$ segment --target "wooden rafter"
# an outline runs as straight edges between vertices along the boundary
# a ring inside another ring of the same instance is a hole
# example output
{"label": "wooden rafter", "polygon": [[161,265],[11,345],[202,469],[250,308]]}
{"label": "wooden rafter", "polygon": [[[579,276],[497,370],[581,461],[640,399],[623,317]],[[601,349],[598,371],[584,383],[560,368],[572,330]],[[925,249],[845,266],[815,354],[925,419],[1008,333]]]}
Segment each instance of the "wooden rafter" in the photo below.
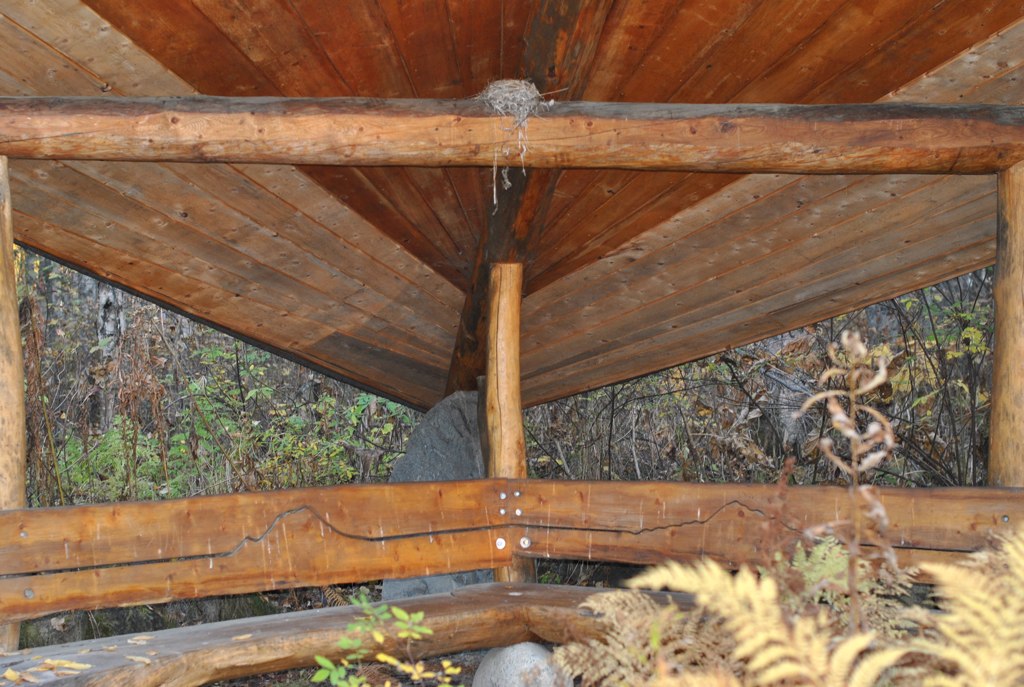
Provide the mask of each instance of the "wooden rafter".
{"label": "wooden rafter", "polygon": [[981,174],[998,172],[1024,160],[1024,108],[1017,106],[894,104],[850,105],[687,105],[567,102],[553,104],[527,122],[527,150],[522,157],[507,119],[493,115],[477,100],[415,100],[232,98],[129,99],[0,97],[0,155],[19,158],[151,161],[207,161],[366,166],[480,166],[503,165],[542,168],[605,168],[746,173]]}

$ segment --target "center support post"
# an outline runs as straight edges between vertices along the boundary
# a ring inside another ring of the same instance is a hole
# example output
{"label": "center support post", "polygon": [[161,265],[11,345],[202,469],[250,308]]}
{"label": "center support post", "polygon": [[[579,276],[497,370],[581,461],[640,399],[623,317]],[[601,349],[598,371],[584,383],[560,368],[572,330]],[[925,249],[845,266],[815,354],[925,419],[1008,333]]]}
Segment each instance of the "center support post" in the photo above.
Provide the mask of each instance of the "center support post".
{"label": "center support post", "polygon": [[[520,324],[523,278],[523,267],[521,263],[495,263],[491,265],[489,280],[489,312],[487,354],[486,393],[487,475],[492,478],[525,479],[527,475],[520,381]],[[532,559],[513,557],[512,565],[495,569],[495,580],[499,582],[532,582],[537,577]],[[523,545],[520,541],[512,541],[513,552]]]}

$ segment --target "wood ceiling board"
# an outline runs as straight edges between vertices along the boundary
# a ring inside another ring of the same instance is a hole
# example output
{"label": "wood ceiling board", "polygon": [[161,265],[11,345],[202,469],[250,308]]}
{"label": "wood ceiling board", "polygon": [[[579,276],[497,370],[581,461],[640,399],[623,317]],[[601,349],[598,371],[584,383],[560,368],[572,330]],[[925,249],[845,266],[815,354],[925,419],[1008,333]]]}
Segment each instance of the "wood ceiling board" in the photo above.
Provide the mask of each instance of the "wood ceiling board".
{"label": "wood ceiling board", "polygon": [[[802,214],[805,227],[821,232],[859,209],[855,199],[840,197],[850,193],[843,184],[854,183],[875,188],[878,201],[901,196],[930,180],[889,178],[856,181],[839,178],[803,179],[787,190],[783,181],[749,177],[681,213],[675,219],[649,231],[593,265],[562,279],[546,298],[552,312],[548,313],[543,290],[527,299],[524,305],[524,370],[529,369],[526,357],[543,345],[543,338],[552,339],[549,332],[537,338],[542,325],[538,322],[536,331],[530,332],[534,318],[558,320],[558,313],[604,312],[617,307],[610,302],[588,306],[573,297],[573,292],[591,294],[612,288],[624,296],[622,311],[628,312],[638,304],[628,305],[631,291],[643,294],[646,277],[650,298],[664,298],[664,288],[658,277],[665,269],[665,261],[658,257],[673,240],[731,212],[745,215],[730,219],[731,230],[739,230],[739,223],[746,222],[748,229],[779,214],[787,206],[795,209],[833,193],[834,208],[816,208],[813,202]],[[1020,22],[894,93],[888,100],[914,101],[995,102],[1021,102],[1022,96],[1019,73],[1024,63],[1024,53],[1021,49],[1024,25]],[[987,183],[975,201],[994,209],[993,182],[962,180],[947,182],[949,208],[955,208],[957,195],[970,195],[964,185]],[[992,255],[975,246],[971,258],[965,257],[958,268],[950,266],[950,257],[939,258],[937,274],[952,276],[977,266],[991,263]],[[684,241],[678,244],[675,273],[685,279],[692,271],[685,261]],[[549,321],[547,326],[558,331],[573,331],[574,325]],[[700,351],[714,352],[704,345],[706,337],[700,337]],[[930,277],[923,273],[914,278],[928,284]],[[732,345],[724,335],[717,345],[724,347]],[[871,191],[857,196],[871,203]],[[798,312],[822,312],[794,306]],[[601,279],[610,280],[611,286],[601,287]],[[780,333],[772,330],[760,327],[758,332]],[[736,331],[737,340],[750,340]],[[597,326],[591,332],[596,339],[600,330]],[[599,366],[599,361],[591,359],[589,366]],[[709,294],[706,298],[720,298],[720,294]],[[636,301],[647,302],[644,296],[637,296]],[[994,222],[987,230],[994,233]]]}
{"label": "wood ceiling board", "polygon": [[[624,346],[628,338],[640,339],[652,333],[676,326],[675,317],[689,317],[690,312],[710,302],[716,308],[759,284],[808,274],[811,269],[819,277],[829,276],[838,265],[836,255],[855,264],[859,258],[870,259],[880,235],[892,231],[908,245],[935,231],[954,232],[959,222],[975,219],[962,216],[965,201],[982,206],[984,216],[993,217],[992,181],[979,178],[972,184],[931,183],[907,192],[907,196],[879,206],[875,199],[886,192],[868,181],[863,183],[867,209],[839,224],[816,229],[806,227],[805,218],[818,212],[817,208],[787,217],[783,222],[751,232],[734,233],[728,221],[710,227],[710,241],[691,255],[681,252],[678,264],[666,263],[665,273],[678,276],[668,284],[636,284],[641,296],[628,292],[576,310],[590,314],[591,321],[584,325],[591,339],[600,339]],[[556,330],[574,331],[572,320],[546,325]],[[570,348],[568,338],[551,342],[563,350]],[[845,192],[832,205],[846,205]],[[951,201],[949,185],[954,185],[958,195]],[[714,247],[718,236],[726,238],[720,247]],[[616,317],[608,313],[625,313]]]}
{"label": "wood ceiling board", "polygon": [[[441,390],[434,384],[425,388],[409,382],[424,377],[443,381],[442,371],[424,372],[425,367],[409,359],[393,356],[386,368],[358,342],[348,342],[350,355],[343,359],[326,361],[306,352],[304,347],[314,347],[319,341],[333,337],[334,344],[346,340],[330,327],[263,305],[259,302],[185,275],[180,269],[169,269],[140,258],[137,249],[127,253],[110,246],[20,214],[15,217],[19,243],[135,293],[276,353],[357,386],[420,408],[429,408],[440,398]],[[46,252],[52,245],[67,251],[66,255]],[[141,284],[152,284],[148,291],[137,287]]]}
{"label": "wood ceiling board", "polygon": [[866,100],[872,79],[880,72],[888,73],[893,81],[901,83],[911,82],[941,65],[945,71],[959,54],[978,44],[988,45],[996,33],[1017,25],[1024,15],[1024,3],[1020,0],[986,0],[967,2],[946,0],[937,3],[921,20],[909,23],[887,43],[880,46],[864,61],[819,84],[809,95],[816,102],[824,102],[847,92],[853,100],[844,101]]}
{"label": "wood ceiling board", "polygon": [[[414,323],[420,327],[416,334],[404,337],[395,345],[420,348],[423,353],[445,359],[451,338],[450,333],[425,320],[406,303],[400,304],[372,289],[373,282],[364,283],[321,261],[316,246],[297,246],[286,238],[288,226],[260,225],[177,174],[174,165],[129,165],[113,163],[71,163],[41,167],[39,163],[28,163],[47,176],[44,183],[32,188],[33,176],[19,175],[16,206],[23,212],[48,217],[52,214],[51,199],[56,194],[85,213],[106,217],[120,225],[120,232],[137,235],[147,241],[146,253],[170,266],[185,255],[201,259],[211,270],[251,283],[250,296],[267,299],[279,306],[344,330],[356,326],[382,330],[387,324],[385,314],[400,325]],[[235,187],[223,182],[213,188],[228,199]],[[269,195],[258,210],[272,217],[275,209]],[[201,183],[209,173],[202,169],[192,176]],[[74,226],[72,216],[65,226]],[[388,274],[381,269],[374,276]]]}
{"label": "wood ceiling board", "polygon": [[[965,228],[972,238],[983,237],[973,243],[960,232],[939,235],[934,244],[922,246],[926,260],[917,264],[900,264],[910,257],[905,249],[883,258],[883,262],[869,267],[882,271],[879,275],[866,274],[863,268],[844,275],[845,281],[832,280],[831,290],[815,290],[811,293],[783,292],[760,304],[766,313],[755,317],[755,308],[749,306],[734,310],[725,319],[717,319],[704,312],[697,313],[687,325],[690,329],[673,337],[665,336],[578,362],[569,366],[558,366],[557,371],[524,378],[523,395],[526,406],[541,403],[584,390],[632,378],[650,371],[637,372],[639,359],[646,369],[659,362],[663,369],[793,329],[803,323],[814,322],[939,282],[992,263],[996,242],[987,233],[992,223],[991,215],[987,215],[973,226]],[[935,258],[927,254],[948,246],[955,246],[958,252]],[[810,296],[809,300],[795,302],[791,300],[801,295]],[[681,357],[683,351],[690,351],[685,357]]]}
{"label": "wood ceiling board", "polygon": [[[667,74],[651,79],[642,66],[622,76],[639,90],[618,89],[623,100],[659,101],[678,98],[689,102],[871,102],[927,70],[932,69],[1024,15],[1024,3],[988,1],[983,8],[957,2],[923,7],[920,2],[885,3],[891,22],[888,34],[880,31],[876,13],[865,12],[863,3],[747,3],[730,14],[715,15],[718,22],[731,17],[741,24],[714,33],[717,41],[691,44],[705,47],[701,68],[681,67],[675,74],[691,72],[695,75],[674,95],[653,91],[671,80]],[[721,189],[733,179],[682,174],[657,176],[611,171],[579,172],[564,173],[549,215],[537,258],[527,273],[527,292],[536,291],[596,260],[654,224],[664,221],[681,209]],[[765,40],[763,26],[780,26],[766,21],[767,14],[798,12],[797,22],[785,22],[786,28],[804,25],[804,30],[772,33],[778,40]],[[676,46],[660,57],[650,56],[650,64],[692,64],[677,54],[688,48]],[[938,42],[930,39],[950,24],[959,27]],[[913,52],[916,71],[910,71],[899,55]],[[669,44],[677,36],[669,31],[657,39]],[[687,31],[701,24],[689,21]],[[677,16],[681,17],[695,8],[686,8]],[[829,44],[843,48],[827,50]],[[938,101],[931,94],[926,101]]]}
{"label": "wood ceiling board", "polygon": [[[616,281],[632,287],[609,298],[595,285],[588,290],[597,302],[577,302],[575,308],[559,321],[540,324],[541,330],[563,332],[563,337],[550,337],[546,343],[530,336],[527,342],[539,344],[523,351],[524,368],[533,374],[533,361],[554,351],[559,360],[592,358],[618,347],[625,347],[683,327],[699,312],[708,318],[718,308],[741,301],[753,308],[753,300],[746,296],[781,280],[826,278],[843,266],[843,260],[856,262],[865,245],[876,246],[881,236],[893,233],[905,241],[915,241],[918,232],[951,231],[961,217],[956,214],[959,203],[948,203],[949,192],[940,180],[911,178],[920,189],[897,200],[889,197],[888,189],[864,180],[859,215],[852,214],[858,203],[847,202],[847,191],[841,194],[830,204],[844,206],[850,217],[838,225],[813,231],[807,227],[806,218],[820,212],[814,206],[792,213],[773,225],[755,226],[753,230],[733,226],[732,215],[677,243],[674,256],[665,250],[661,257],[645,256],[644,260],[663,260],[663,266],[649,263],[638,268],[644,274],[668,275],[668,279],[631,280],[628,276]],[[988,217],[992,213],[991,180],[973,179],[974,184],[956,184],[965,198],[980,201]],[[539,374],[557,368],[561,363],[537,366]],[[940,216],[929,222],[936,209]],[[779,193],[785,205],[790,199]],[[825,216],[836,214],[833,206]]]}
{"label": "wood ceiling board", "polygon": [[[106,165],[114,190],[97,196],[115,204],[142,195],[157,207],[156,193],[171,202],[157,212],[168,226],[192,224],[189,235],[223,244],[226,238],[251,249],[254,232],[262,245],[247,261],[266,252],[287,262],[270,272],[272,283],[260,285],[246,277],[222,271],[214,281],[261,294],[284,278],[292,291],[295,286],[293,263],[306,265],[309,278],[319,274],[311,293],[323,298],[332,278],[343,278],[346,286],[331,293],[350,299],[323,308],[320,321],[335,315],[326,325],[285,325],[286,330],[309,332],[309,345],[341,330],[372,346],[388,340],[411,356],[405,364],[347,370],[344,365],[373,356],[353,357],[318,367],[360,385],[420,407],[427,407],[439,398],[438,382],[426,389],[416,381],[433,360],[447,362],[461,295],[454,287],[293,168],[282,166],[158,165],[117,167]],[[0,23],[3,51],[19,50],[25,59],[19,83],[26,93],[97,93],[116,82],[129,94],[188,94],[194,91],[83,6],[62,0],[42,5],[12,1]],[[203,300],[207,292],[175,294],[168,284],[189,284],[178,288],[195,289],[193,281],[152,284],[170,272],[135,270],[131,276],[148,288],[145,292],[123,276],[103,274],[94,258],[78,265],[196,317],[219,325],[295,358],[303,358],[297,341],[272,337],[268,344],[259,317],[267,317],[267,327],[295,319],[256,302],[257,313],[218,306],[238,301],[218,288]],[[75,263],[75,253],[63,245],[43,243],[47,237],[70,241],[69,233],[35,231],[25,243],[66,262]],[[144,243],[131,228],[117,235],[143,257],[161,245],[169,255],[176,239],[163,235],[164,243]],[[204,279],[223,267],[204,262],[187,268]],[[411,370],[406,389],[390,380],[403,369]],[[300,288],[290,302],[313,313]],[[26,192],[17,191],[21,205],[30,200]],[[63,45],[72,56],[54,50],[52,44]],[[0,60],[0,69],[16,64],[16,60]],[[161,186],[174,184],[174,198]],[[86,241],[91,248],[93,256],[100,244]],[[336,244],[317,250],[317,242]],[[187,212],[189,218],[175,217],[174,212]],[[384,380],[374,382],[365,370]],[[68,225],[75,226],[74,216],[67,216]],[[238,246],[225,247],[236,254]],[[307,354],[304,360],[318,366]],[[443,370],[433,375],[443,380]],[[60,78],[53,78],[56,64]]]}
{"label": "wood ceiling board", "polygon": [[[293,168],[279,165],[233,165],[232,169],[266,191],[276,196],[298,215],[324,227],[338,244],[320,250],[344,253],[344,263],[350,274],[364,281],[371,281],[374,272],[384,272],[376,275],[377,288],[382,293],[399,300],[410,299],[410,307],[423,311],[426,316],[440,322],[455,318],[463,295],[446,280],[363,219],[329,193]],[[263,200],[262,196],[253,196],[250,201],[255,204]],[[239,202],[238,195],[233,195],[232,203]],[[253,210],[250,215],[255,217],[258,210]]]}
{"label": "wood ceiling board", "polygon": [[[35,37],[36,42],[49,44],[51,52],[64,55],[79,65],[87,64],[91,73],[102,76],[108,90],[102,92],[142,95],[176,94],[187,95],[195,92],[147,54],[142,52],[124,35],[111,29],[110,24],[77,0],[49,0],[43,3],[20,0],[7,0],[0,12],[5,22],[18,27],[27,35]],[[46,92],[54,95],[67,94],[66,83],[55,84],[53,92],[40,90],[38,80],[33,80],[32,92]],[[43,59],[42,63],[47,64],[50,60]]]}
{"label": "wood ceiling board", "polygon": [[[698,70],[709,61],[704,58],[714,57],[717,69],[724,55],[734,54],[738,75],[741,71],[750,77],[732,97],[737,99],[757,99],[757,93],[770,86],[788,94],[826,79],[827,88],[807,92],[826,101],[847,93],[852,101],[868,98],[857,95],[861,88],[878,88],[877,77],[883,72],[908,71],[903,80],[914,76],[924,67],[908,67],[899,59],[900,51],[923,46],[924,59],[935,61],[935,50],[955,50],[951,42],[978,39],[1022,13],[1019,2],[989,3],[965,9],[965,3],[937,3],[922,12],[919,0],[877,5],[867,3],[834,3],[834,13],[823,2],[771,6],[772,2],[733,4],[736,12],[753,12],[749,17],[723,11],[723,2],[710,7],[708,2],[614,3],[600,32],[594,66],[585,81],[591,89],[606,89],[614,100],[629,91],[640,94],[646,87],[656,97],[658,89],[671,93],[680,86],[679,77],[724,93],[745,79],[729,76],[725,83],[706,77]],[[267,221],[256,236],[262,242],[242,245],[272,251],[276,241],[263,230],[275,231],[277,225],[287,229],[279,239],[290,246],[288,251],[308,250],[320,240],[318,237],[340,236],[347,243],[345,250],[325,250],[294,264],[306,266],[298,281],[319,282],[308,287],[325,297],[331,292],[317,277],[339,270],[364,287],[355,287],[352,298],[366,293],[371,300],[358,300],[348,305],[370,317],[354,333],[357,338],[380,332],[386,339],[398,339],[402,327],[415,327],[417,314],[390,309],[390,303],[404,303],[434,325],[432,333],[414,333],[421,341],[440,341],[452,333],[442,318],[457,315],[462,297],[452,283],[464,286],[469,282],[466,266],[474,255],[464,247],[475,242],[481,220],[492,212],[486,169],[407,172],[397,180],[389,175],[368,179],[361,170],[349,170],[350,178],[333,177],[338,190],[355,178],[374,194],[383,189],[402,199],[400,207],[386,198],[384,209],[374,209],[374,203],[353,198],[352,203],[367,202],[355,212],[287,168],[278,179],[263,165],[260,173],[245,171],[250,166],[231,167],[231,173],[244,176],[236,188],[243,189],[242,195],[222,195],[221,205],[227,207],[227,224],[237,233],[232,240],[254,241],[244,230],[266,210]],[[416,86],[425,88],[432,78],[439,90],[458,82],[470,93],[478,89],[473,80],[489,80],[496,61],[503,77],[517,75],[508,62],[520,62],[522,39],[528,32],[526,27],[543,15],[536,14],[537,3],[503,3],[508,14],[514,4],[517,19],[507,17],[504,32],[498,18],[498,44],[517,47],[519,55],[508,50],[488,50],[472,70],[476,46],[495,45],[493,16],[499,3],[478,3],[479,10],[465,1],[449,0],[416,11],[430,12],[429,20],[447,22],[442,35],[428,25],[426,14],[417,15],[423,22],[394,22],[386,39],[376,30],[377,22],[387,23],[387,11],[393,11],[398,4],[349,3],[344,10],[352,13],[351,28],[358,29],[358,37],[350,34],[348,44],[359,41],[369,50],[376,39],[377,55],[365,65],[381,64],[387,73],[366,73],[366,67],[347,61],[351,68],[347,76],[342,58],[346,50],[351,54],[364,47],[355,47],[337,41],[345,38],[345,24],[327,25],[324,20],[331,16],[323,11],[319,20],[312,14],[318,10],[309,0],[289,4],[264,0],[252,7],[265,15],[287,23],[277,35],[259,35],[250,31],[253,17],[246,18],[244,12],[224,13],[225,3],[202,2],[206,13],[191,13],[183,4],[180,9],[204,36],[211,29],[234,37],[233,43],[222,40],[227,59],[214,59],[202,52],[209,47],[197,42],[195,56],[178,56],[182,71],[210,72],[203,77],[226,88],[231,88],[233,63],[238,62],[239,73],[250,74],[247,93],[262,87],[272,94],[284,86],[299,88],[291,77],[319,80],[315,86],[336,85],[357,93],[356,88],[369,88],[368,95],[389,95],[384,88],[407,88],[411,96],[412,80],[408,77],[422,61]],[[678,273],[661,284],[639,269],[621,266],[629,261],[642,261],[647,250],[655,250],[656,235],[663,255],[681,232],[699,230],[710,218],[699,213],[715,198],[723,204],[730,191],[735,199],[741,194],[727,188],[714,194],[721,177],[678,177],[675,179],[591,174],[589,180],[599,180],[591,195],[588,192],[588,173],[566,173],[551,206],[551,217],[559,220],[559,230],[545,233],[545,245],[576,261],[567,270],[564,265],[553,265],[566,279],[548,288],[558,291],[564,286],[572,299],[572,291],[589,287],[586,279],[576,280],[577,274],[596,278],[600,269],[612,269],[600,282],[609,304],[615,297],[626,307],[619,324],[597,322],[596,335],[611,328],[615,331],[629,317],[646,310],[648,297],[655,311],[675,297],[670,289],[684,283],[690,269],[706,268],[687,262],[684,251],[673,258]],[[86,38],[103,66],[90,62],[80,83],[81,88],[103,90],[104,84],[128,84],[113,90],[136,93],[131,88],[145,89],[146,76],[155,80],[157,73],[116,65],[119,60],[127,66],[149,58],[123,36],[106,40],[120,46],[116,55],[98,49],[103,35],[119,36],[117,31],[99,31],[100,24],[90,23]],[[783,257],[787,249],[797,251],[768,213],[771,206],[780,218],[790,213],[781,200],[774,205],[765,201],[763,209],[752,210],[744,232],[740,224],[732,225],[739,236],[737,247],[748,256],[771,255],[766,260]],[[774,307],[755,320],[737,320],[732,328],[720,326],[717,331],[743,338],[750,329],[773,326],[798,316],[789,312],[815,313],[818,305]],[[773,12],[798,12],[797,20],[762,45],[754,44],[756,18]],[[76,20],[63,20],[63,49],[80,56],[74,21],[91,14],[69,0],[54,0],[53,16],[69,11],[77,13]],[[961,66],[962,77],[956,86],[933,79],[926,95],[952,94],[971,80],[988,58],[975,54]],[[140,25],[157,15],[176,22],[181,19],[174,10],[163,14],[172,3],[113,8],[114,3],[106,2],[114,13],[138,14],[131,20]],[[190,218],[179,218],[177,224],[193,224],[217,241],[228,235],[205,225],[212,224],[212,206],[203,213],[189,211]],[[431,263],[444,271],[444,277],[404,251],[402,241],[412,235],[422,251],[434,251]],[[671,218],[693,202],[702,221],[683,229],[671,224]],[[956,267],[954,257],[924,262],[913,273],[921,277]],[[202,184],[203,193],[228,192],[227,168]],[[631,274],[637,279],[633,301],[621,294],[614,280]],[[802,221],[826,227],[825,207],[802,212]],[[670,337],[683,335],[668,332],[658,338],[668,351],[672,342],[694,347],[699,343]],[[262,185],[279,197],[262,208],[255,195]],[[26,14],[52,11],[33,7],[35,3],[12,1],[15,11]],[[692,39],[688,53],[693,69],[679,68],[687,35]],[[425,376],[416,377],[421,398],[432,394]],[[1002,97],[1012,98],[1015,92],[1008,78],[1001,80]],[[964,206],[953,215],[966,221],[978,208]],[[955,27],[942,41],[934,41],[934,32],[944,26]],[[716,282],[742,277],[742,271],[727,269]],[[297,66],[303,59],[315,63],[307,78]],[[758,212],[763,223],[762,241],[754,234]],[[826,291],[820,291],[821,303],[837,308]],[[305,36],[303,43],[292,45],[278,39]],[[364,236],[377,236],[373,249],[364,247]],[[419,53],[443,45],[445,55]],[[805,206],[814,207],[818,196],[804,195]],[[737,317],[743,312],[736,307],[718,316]],[[323,337],[306,337],[308,345],[332,335],[323,329]],[[187,93],[197,82],[179,83],[178,88]],[[698,285],[681,292],[692,296],[702,293]],[[873,8],[861,20],[848,14]],[[164,24],[163,42],[182,28],[168,31]],[[386,227],[392,238],[384,237],[373,225]],[[307,199],[317,198],[316,209],[306,209]],[[607,260],[587,266],[594,257],[607,255]],[[378,269],[387,273],[375,279],[368,278]],[[357,70],[363,78],[358,87],[353,77]],[[166,87],[159,87],[157,93],[179,92]],[[58,52],[47,58],[51,62],[62,59]],[[165,68],[160,78],[175,79]],[[47,74],[40,71],[36,78],[43,84]],[[417,376],[433,368],[420,365]],[[473,35],[475,42],[468,44],[461,37]],[[704,41],[692,41],[695,35],[710,37]],[[651,79],[651,74],[664,73],[664,79]],[[271,186],[283,179],[282,191]],[[359,245],[352,258],[348,246]],[[820,190],[820,193],[843,193],[842,190]],[[361,221],[357,214],[365,214],[371,222]],[[765,294],[758,304],[776,296]],[[769,244],[763,241],[772,238],[782,242]],[[718,333],[716,342],[729,341]],[[213,73],[213,65],[222,70],[220,75]],[[477,41],[477,32],[489,31]],[[811,76],[798,76],[799,68]],[[86,57],[73,58],[84,65]],[[655,266],[658,258],[643,264]],[[288,270],[269,265],[279,273]],[[155,38],[160,29],[149,29]],[[509,30],[517,22],[521,30]],[[464,184],[477,183],[468,191]],[[543,295],[547,288],[528,298]],[[24,17],[17,20],[28,28]],[[607,57],[618,51],[620,58]],[[899,17],[910,17],[899,25]],[[304,216],[293,220],[296,211]],[[980,254],[977,246],[967,248]],[[709,242],[704,251],[714,250]],[[277,290],[287,282],[277,282]],[[812,282],[814,288],[822,287],[818,282]]]}
{"label": "wood ceiling board", "polygon": [[[154,58],[169,71],[201,92],[218,95],[247,96],[278,95],[272,81],[235,45],[225,40],[225,33],[189,0],[160,0],[156,2],[124,2],[120,0],[84,0],[81,4],[91,9],[112,27]],[[151,37],[165,46],[165,50],[153,51],[140,37]],[[212,72],[215,78],[201,84],[196,84],[194,75]]]}
{"label": "wood ceiling board", "polygon": [[[316,95],[353,96],[345,66],[330,61],[332,50],[324,41],[345,39],[336,32],[325,32],[276,0],[262,0],[251,8],[231,8],[214,0],[203,0],[201,12],[194,8],[179,15],[161,3],[127,3],[86,0],[96,11],[201,93],[226,96],[236,89],[238,79],[251,81],[250,95],[312,96]],[[467,255],[473,255],[475,233],[468,229],[449,175],[438,169],[404,170],[312,168],[307,171],[311,177],[458,287],[466,288],[468,276]],[[376,64],[370,73],[382,75],[387,67],[408,69],[402,50],[409,49],[411,56],[421,59],[437,48],[421,30],[414,46],[400,44],[406,37],[393,35],[385,10],[361,13],[363,21],[374,21],[374,34],[390,37],[384,42],[398,52],[390,63]],[[222,36],[196,47],[198,58],[184,62],[176,55],[180,47],[168,38],[164,23],[174,21],[175,32],[209,34],[218,30]],[[408,80],[409,74],[392,72],[380,77],[388,84]],[[273,31],[261,30],[260,18],[277,22]],[[434,87],[426,80],[423,91]],[[436,190],[449,187],[442,195]],[[149,15],[160,16],[159,23]]]}
{"label": "wood ceiling board", "polygon": [[708,55],[738,32],[752,14],[763,5],[782,4],[755,0],[721,0],[713,4],[700,0],[684,0],[680,2],[616,3],[600,45],[592,82],[585,91],[585,99],[633,102],[668,102],[675,91],[701,70],[707,70]]}

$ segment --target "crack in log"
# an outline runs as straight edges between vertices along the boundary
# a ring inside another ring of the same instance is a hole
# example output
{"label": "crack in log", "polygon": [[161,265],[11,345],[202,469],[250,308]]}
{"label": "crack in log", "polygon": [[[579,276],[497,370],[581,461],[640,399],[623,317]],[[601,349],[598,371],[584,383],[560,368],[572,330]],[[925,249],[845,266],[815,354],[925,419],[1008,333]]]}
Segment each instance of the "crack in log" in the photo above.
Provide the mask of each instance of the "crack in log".
{"label": "crack in log", "polygon": [[[708,524],[731,506],[737,506],[750,513],[767,518],[771,517],[763,509],[751,506],[738,499],[733,499],[721,505],[704,518],[694,518],[689,520],[672,522],[654,526],[634,528],[592,527],[565,525],[554,525],[521,521],[513,525],[517,526],[547,530],[583,532],[595,532],[611,534],[626,534],[638,536],[648,533],[694,526],[703,526]],[[903,543],[890,545],[894,550],[919,551],[937,551],[968,554],[975,552],[976,548],[962,547],[946,547],[940,548],[914,545]],[[807,528],[796,526],[779,519],[781,526],[792,533],[805,533]]]}
{"label": "crack in log", "polygon": [[[721,505],[705,518],[697,518],[648,527],[630,528],[598,527],[583,527],[567,525],[555,525],[524,523],[518,523],[522,526],[540,528],[552,530],[581,531],[641,535],[647,533],[697,525],[702,526],[708,524],[731,506],[737,506],[749,512],[766,518],[770,517],[764,510],[748,505],[737,499],[733,499]],[[791,532],[799,532],[803,530],[782,521],[781,525]]]}
{"label": "crack in log", "polygon": [[470,527],[441,529],[377,536],[363,535],[342,530],[332,524],[313,507],[308,505],[302,505],[278,513],[261,534],[244,536],[230,549],[217,552],[124,562],[115,562],[86,566],[75,566],[36,572],[0,575],[1,579],[50,575],[68,572],[93,570],[172,562],[230,558],[250,544],[257,544],[269,537],[281,522],[292,515],[308,512],[317,521],[335,534],[347,539],[376,543],[415,538],[483,531],[509,527],[509,523],[488,524]]}

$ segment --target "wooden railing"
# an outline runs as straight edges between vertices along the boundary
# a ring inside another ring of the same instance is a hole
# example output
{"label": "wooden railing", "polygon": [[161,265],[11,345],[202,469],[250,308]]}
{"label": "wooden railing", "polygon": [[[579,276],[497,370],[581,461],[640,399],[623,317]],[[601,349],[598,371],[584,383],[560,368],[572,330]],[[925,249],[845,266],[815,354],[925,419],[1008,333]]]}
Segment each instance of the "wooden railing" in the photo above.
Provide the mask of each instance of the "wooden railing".
{"label": "wooden railing", "polygon": [[[58,611],[163,602],[168,600],[441,573],[508,566],[515,557],[601,560],[650,564],[669,559],[711,557],[733,566],[756,557],[765,550],[767,526],[798,533],[811,526],[843,519],[849,509],[847,490],[836,487],[793,487],[782,504],[775,486],[717,484],[590,482],[490,479],[454,482],[348,486],[193,498],[171,501],[0,511],[0,621],[17,621]],[[994,534],[1024,522],[1024,500],[1019,489],[879,489],[891,523],[887,536],[905,563],[949,559],[984,546]]]}

